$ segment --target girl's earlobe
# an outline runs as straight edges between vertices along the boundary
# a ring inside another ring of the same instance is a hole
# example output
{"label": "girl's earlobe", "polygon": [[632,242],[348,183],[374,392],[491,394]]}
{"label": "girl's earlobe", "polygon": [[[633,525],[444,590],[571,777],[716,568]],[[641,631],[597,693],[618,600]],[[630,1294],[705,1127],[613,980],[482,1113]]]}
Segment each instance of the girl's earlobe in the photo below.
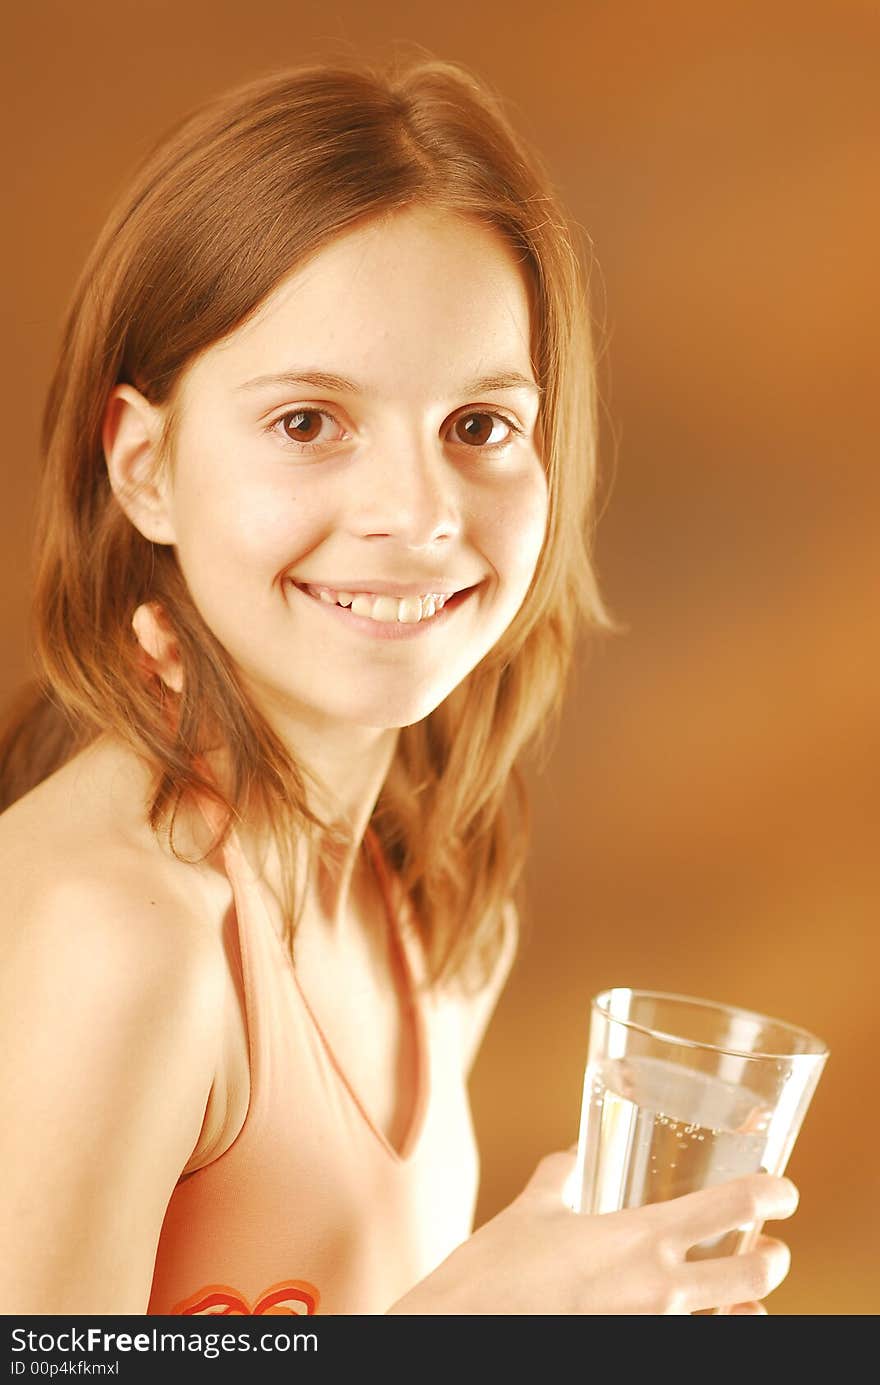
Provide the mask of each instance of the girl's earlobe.
{"label": "girl's earlobe", "polygon": [[182,667],[179,649],[172,627],[164,610],[159,602],[149,602],[140,604],[133,615],[132,624],[140,646],[140,659],[142,667],[147,674],[158,677],[169,689],[179,694],[183,687]]}

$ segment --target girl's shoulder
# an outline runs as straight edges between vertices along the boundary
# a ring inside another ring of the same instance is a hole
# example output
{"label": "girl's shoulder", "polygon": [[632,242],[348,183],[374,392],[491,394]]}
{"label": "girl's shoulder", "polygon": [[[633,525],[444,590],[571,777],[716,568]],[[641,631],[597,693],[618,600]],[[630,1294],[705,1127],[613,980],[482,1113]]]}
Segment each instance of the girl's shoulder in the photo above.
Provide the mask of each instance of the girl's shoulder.
{"label": "girl's shoulder", "polygon": [[153,942],[173,949],[190,948],[210,966],[216,950],[204,917],[210,901],[209,873],[195,871],[199,885],[194,889],[194,868],[179,862],[159,845],[145,818],[150,776],[146,768],[129,749],[102,736],[0,814],[0,939],[8,942],[25,918],[70,910],[70,926],[81,928],[85,947],[92,927],[116,928],[124,939],[134,917],[152,920]]}
{"label": "girl's shoulder", "polygon": [[[0,1106],[16,1113],[0,1140],[4,1175],[0,1189],[0,1233],[5,1252],[0,1271],[0,1298],[11,1311],[83,1313],[103,1304],[107,1312],[144,1313],[148,1299],[157,1239],[169,1197],[209,1120],[223,1021],[223,973],[194,912],[147,843],[137,835],[136,767],[102,752],[78,757],[0,814],[0,1058]],[[125,1207],[125,1255],[119,1256],[119,1207]]]}

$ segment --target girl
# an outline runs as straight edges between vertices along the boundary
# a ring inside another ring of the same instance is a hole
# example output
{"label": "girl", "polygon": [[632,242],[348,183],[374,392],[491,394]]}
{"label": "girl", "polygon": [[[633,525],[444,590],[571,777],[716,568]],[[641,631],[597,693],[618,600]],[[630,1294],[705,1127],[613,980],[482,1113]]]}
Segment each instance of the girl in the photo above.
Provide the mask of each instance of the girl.
{"label": "girl", "polygon": [[517,946],[514,891],[525,848],[517,759],[559,707],[577,632],[609,626],[588,554],[596,429],[583,272],[564,216],[535,158],[513,134],[496,99],[459,66],[421,60],[382,72],[355,63],[275,72],[207,104],[173,130],[144,162],[101,233],[74,295],[45,412],[35,631],[41,685],[11,717],[2,745],[3,994],[1,999],[2,1143],[0,1305],[9,1313],[691,1313],[733,1304],[750,1313],[787,1272],[787,1248],[768,1238],[742,1257],[689,1261],[688,1247],[747,1222],[789,1215],[797,1195],[789,1181],[760,1175],[659,1205],[594,1218],[573,1214],[564,1197],[574,1152],[548,1155],[515,1201],[471,1236],[478,1173],[466,1081]]}

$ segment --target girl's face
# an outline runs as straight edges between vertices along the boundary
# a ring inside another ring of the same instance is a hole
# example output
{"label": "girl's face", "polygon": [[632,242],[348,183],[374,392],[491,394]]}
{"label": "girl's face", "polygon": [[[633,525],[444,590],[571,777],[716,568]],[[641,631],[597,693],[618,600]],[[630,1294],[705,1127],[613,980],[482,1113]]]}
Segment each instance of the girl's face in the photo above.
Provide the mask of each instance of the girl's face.
{"label": "girl's face", "polygon": [[[530,361],[529,298],[524,275],[502,236],[480,223],[437,211],[410,209],[345,233],[284,281],[250,322],[200,356],[184,377],[174,476],[166,482],[165,504],[181,568],[200,614],[233,659],[252,694],[268,715],[325,730],[329,722],[388,729],[415,723],[436,708],[495,644],[521,607],[536,567],[547,519],[547,485],[535,434],[539,398]],[[354,610],[320,598],[316,589],[354,603]],[[432,616],[429,594],[446,595],[446,605]]]}

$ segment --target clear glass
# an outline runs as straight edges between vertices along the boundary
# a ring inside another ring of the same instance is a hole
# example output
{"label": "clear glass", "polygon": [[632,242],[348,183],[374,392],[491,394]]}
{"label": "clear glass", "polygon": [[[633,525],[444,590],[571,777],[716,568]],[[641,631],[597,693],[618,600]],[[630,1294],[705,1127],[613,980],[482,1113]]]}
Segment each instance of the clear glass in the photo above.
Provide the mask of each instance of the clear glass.
{"label": "clear glass", "polygon": [[[757,1171],[783,1174],[829,1052],[823,1041],[806,1031],[764,1015],[692,997],[616,987],[593,997],[572,1203],[575,1211],[598,1214],[665,1200]],[[738,1253],[751,1247],[762,1226],[754,1224],[692,1247],[689,1260]]]}

